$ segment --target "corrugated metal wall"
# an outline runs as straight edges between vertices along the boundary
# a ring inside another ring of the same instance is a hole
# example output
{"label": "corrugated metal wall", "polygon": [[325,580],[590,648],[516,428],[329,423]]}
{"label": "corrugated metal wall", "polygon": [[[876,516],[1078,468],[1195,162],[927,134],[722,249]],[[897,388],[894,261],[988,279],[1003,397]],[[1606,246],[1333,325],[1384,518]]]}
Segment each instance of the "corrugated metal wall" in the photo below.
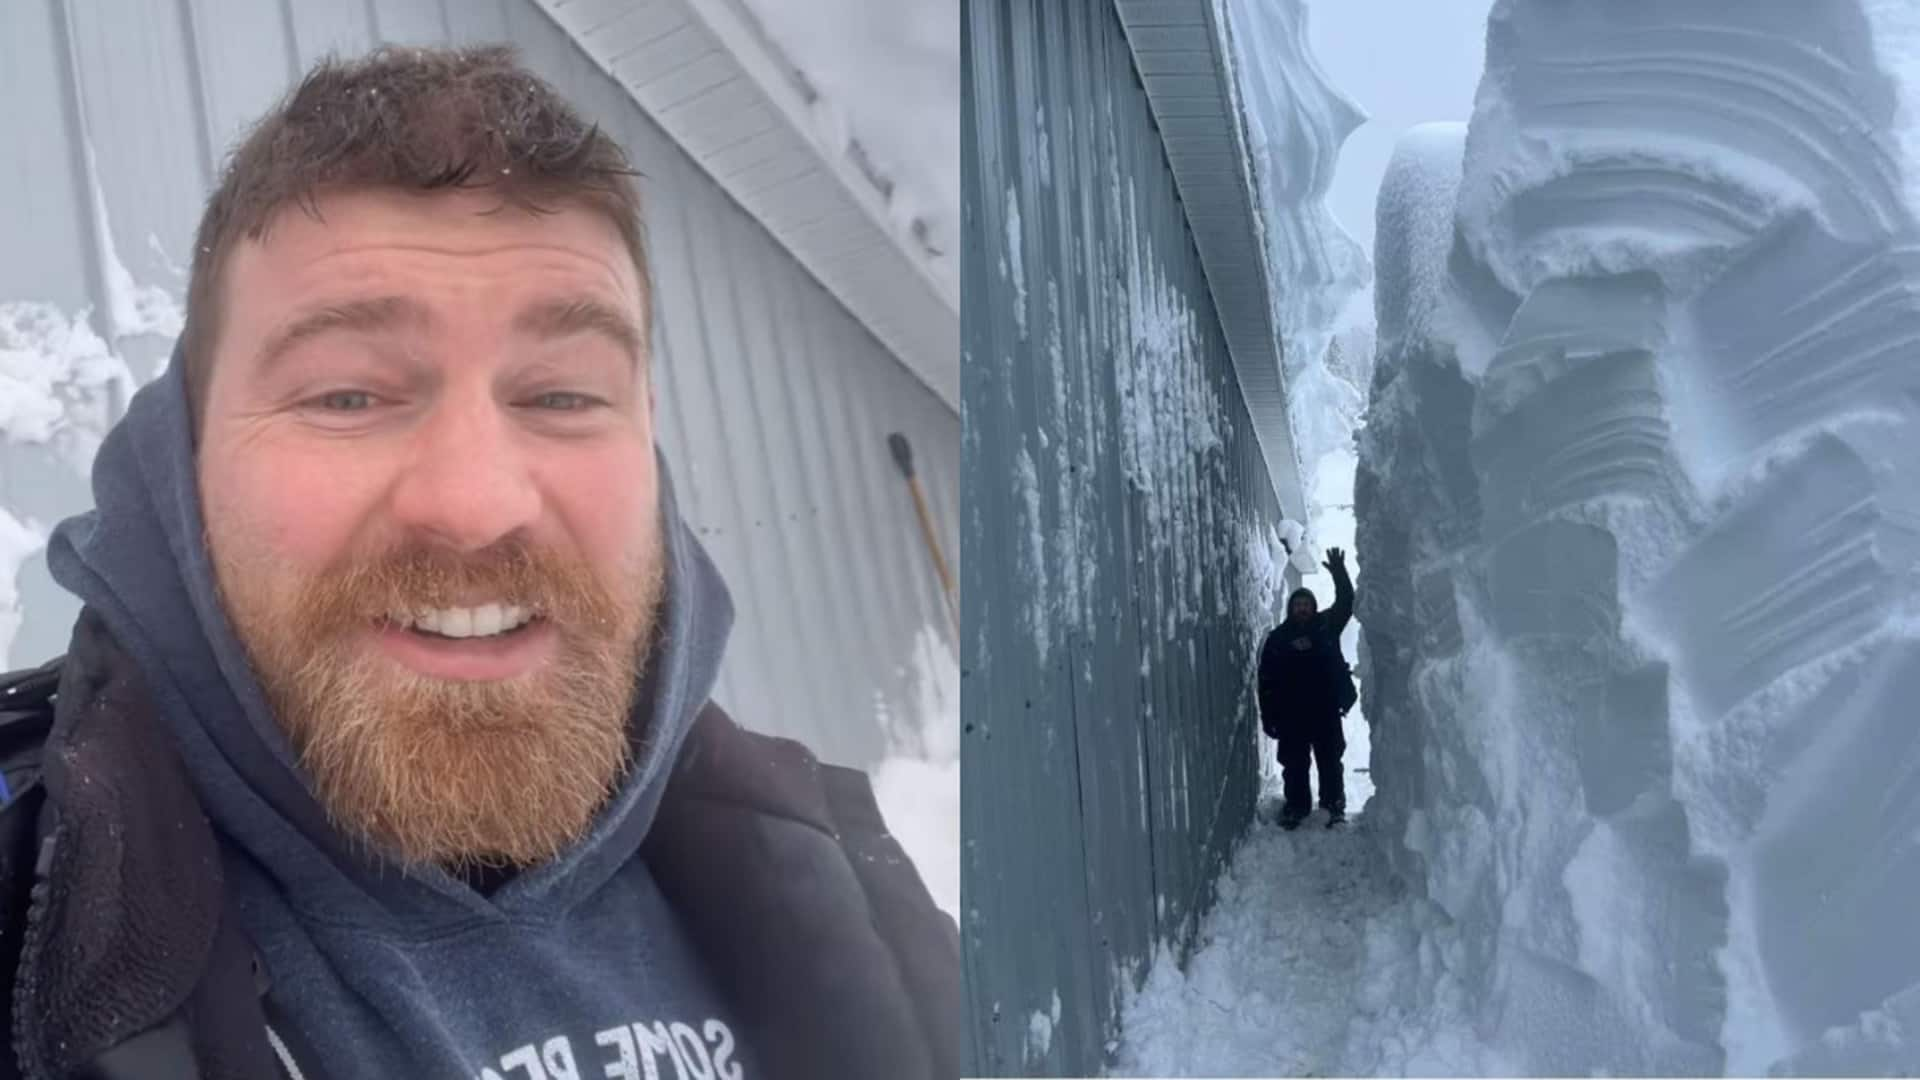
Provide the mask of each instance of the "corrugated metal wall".
{"label": "corrugated metal wall", "polygon": [[[164,358],[171,341],[152,335],[114,339],[109,311],[115,259],[139,282],[183,298],[190,240],[220,157],[242,129],[323,53],[359,53],[376,44],[506,41],[626,146],[643,171],[660,311],[659,428],[689,515],[731,582],[741,615],[719,696],[746,724],[806,739],[830,759],[868,765],[884,750],[877,705],[907,713],[930,627],[947,648],[947,616],[906,488],[887,455],[886,434],[900,430],[911,437],[949,559],[957,532],[958,419],[711,182],[531,0],[181,0],[165,3],[29,0],[0,5],[0,302],[46,301],[73,315],[91,308],[91,323],[145,379]],[[43,528],[88,504],[87,485],[68,455],[11,437],[0,450],[0,506]],[[18,666],[64,650],[76,604],[53,584],[37,556],[19,575],[24,620],[8,658]]]}
{"label": "corrugated metal wall", "polygon": [[963,888],[970,1075],[1097,1073],[1110,1049],[1118,1003],[1159,942],[1185,947],[1232,845],[1251,820],[1258,785],[1257,712],[1250,684],[1258,633],[1273,617],[1257,603],[1251,541],[1278,520],[1278,509],[1160,139],[1111,0],[967,0],[963,22],[963,559],[972,572],[963,618]]}

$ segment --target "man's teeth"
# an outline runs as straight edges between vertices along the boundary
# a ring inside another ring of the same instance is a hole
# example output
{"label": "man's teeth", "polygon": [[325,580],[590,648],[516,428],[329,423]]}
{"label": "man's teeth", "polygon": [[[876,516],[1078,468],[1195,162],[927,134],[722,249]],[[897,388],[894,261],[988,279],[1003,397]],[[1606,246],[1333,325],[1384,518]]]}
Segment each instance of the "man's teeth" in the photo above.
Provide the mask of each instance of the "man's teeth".
{"label": "man's teeth", "polygon": [[426,609],[396,615],[393,620],[403,626],[452,638],[487,637],[514,630],[530,621],[533,615],[525,608],[515,605],[488,604],[477,607]]}

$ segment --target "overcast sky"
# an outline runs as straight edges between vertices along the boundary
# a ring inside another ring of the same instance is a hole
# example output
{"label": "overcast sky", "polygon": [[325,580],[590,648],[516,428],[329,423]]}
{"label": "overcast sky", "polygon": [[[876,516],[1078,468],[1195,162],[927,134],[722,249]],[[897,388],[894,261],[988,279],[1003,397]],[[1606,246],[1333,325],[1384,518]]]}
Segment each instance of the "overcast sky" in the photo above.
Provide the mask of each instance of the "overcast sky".
{"label": "overcast sky", "polygon": [[1309,0],[1309,40],[1331,82],[1372,118],[1346,140],[1328,203],[1336,219],[1372,254],[1375,197],[1397,138],[1407,128],[1427,121],[1469,120],[1483,62],[1485,21],[1492,0]]}

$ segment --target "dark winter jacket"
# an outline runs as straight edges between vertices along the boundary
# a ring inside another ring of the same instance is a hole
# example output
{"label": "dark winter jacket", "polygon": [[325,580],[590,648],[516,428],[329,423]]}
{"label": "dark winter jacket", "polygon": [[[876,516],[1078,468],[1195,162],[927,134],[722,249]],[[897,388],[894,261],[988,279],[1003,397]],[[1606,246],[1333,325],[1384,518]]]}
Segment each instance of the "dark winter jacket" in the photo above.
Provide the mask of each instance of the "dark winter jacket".
{"label": "dark winter jacket", "polygon": [[[272,972],[261,969],[224,888],[218,839],[195,797],[138,672],[92,612],[82,614],[63,666],[38,782],[8,769],[10,802],[0,812],[0,982],[12,1004],[4,1018],[12,1053],[0,1054],[0,1077],[195,1080],[284,1077],[268,1033],[271,1021],[307,1080],[320,1076],[274,1006]],[[759,1069],[750,1078],[940,1078],[958,1076],[959,959],[956,927],[937,907],[882,822],[863,774],[821,765],[798,743],[747,733],[710,705],[689,734],[642,852],[722,992]],[[25,719],[0,724],[0,745],[17,755]],[[30,681],[5,704],[43,695]]]}
{"label": "dark winter jacket", "polygon": [[1271,737],[1296,725],[1323,723],[1342,714],[1354,701],[1350,670],[1342,654],[1340,639],[1351,618],[1356,592],[1343,566],[1334,570],[1336,597],[1332,606],[1299,622],[1290,618],[1271,631],[1263,644],[1258,675],[1258,696],[1263,730]]}
{"label": "dark winter jacket", "polygon": [[[881,821],[864,775],[822,767],[799,745],[743,733],[708,703],[732,613],[723,584],[677,513],[661,472],[668,578],[658,647],[641,682],[633,766],[584,839],[562,856],[484,891],[433,867],[404,871],[332,827],[308,787],[217,602],[203,535],[179,358],[168,373],[139,392],[95,459],[95,511],[62,524],[49,546],[49,568],[85,605],[66,661],[0,701],[22,719],[0,732],[0,762],[39,761],[41,783],[12,768],[0,820],[0,982],[9,992],[8,1040],[26,1077],[269,1077],[290,1054],[301,1075],[500,1077],[653,1073],[662,1063],[727,1080],[761,1076],[949,1077],[957,1072],[958,938]],[[39,704],[57,684],[49,734]]]}

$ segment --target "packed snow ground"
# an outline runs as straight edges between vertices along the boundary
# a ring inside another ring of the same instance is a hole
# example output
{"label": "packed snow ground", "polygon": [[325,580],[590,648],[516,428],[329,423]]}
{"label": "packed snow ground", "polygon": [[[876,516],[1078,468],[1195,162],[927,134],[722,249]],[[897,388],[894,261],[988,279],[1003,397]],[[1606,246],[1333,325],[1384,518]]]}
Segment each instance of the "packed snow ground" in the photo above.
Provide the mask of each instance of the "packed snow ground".
{"label": "packed snow ground", "polygon": [[1297,831],[1287,832],[1270,823],[1278,792],[1271,789],[1263,799],[1262,817],[1219,886],[1217,907],[1207,917],[1184,977],[1164,954],[1127,1008],[1125,1040],[1115,1076],[1226,1075],[1310,1076],[1344,1073],[1345,1044],[1370,924],[1396,903],[1397,886],[1361,816],[1349,828],[1323,829],[1319,810]]}
{"label": "packed snow ground", "polygon": [[1184,972],[1163,951],[1140,991],[1125,1002],[1125,1035],[1111,1076],[1172,1076],[1509,1075],[1520,1071],[1475,1037],[1457,990],[1425,997],[1426,988],[1447,985],[1439,946],[1451,933],[1438,909],[1408,892],[1386,862],[1382,841],[1364,812],[1343,828],[1327,829],[1319,810],[1294,832],[1277,827],[1279,790],[1272,786],[1263,794],[1259,818],[1218,886],[1218,901],[1205,920]]}

